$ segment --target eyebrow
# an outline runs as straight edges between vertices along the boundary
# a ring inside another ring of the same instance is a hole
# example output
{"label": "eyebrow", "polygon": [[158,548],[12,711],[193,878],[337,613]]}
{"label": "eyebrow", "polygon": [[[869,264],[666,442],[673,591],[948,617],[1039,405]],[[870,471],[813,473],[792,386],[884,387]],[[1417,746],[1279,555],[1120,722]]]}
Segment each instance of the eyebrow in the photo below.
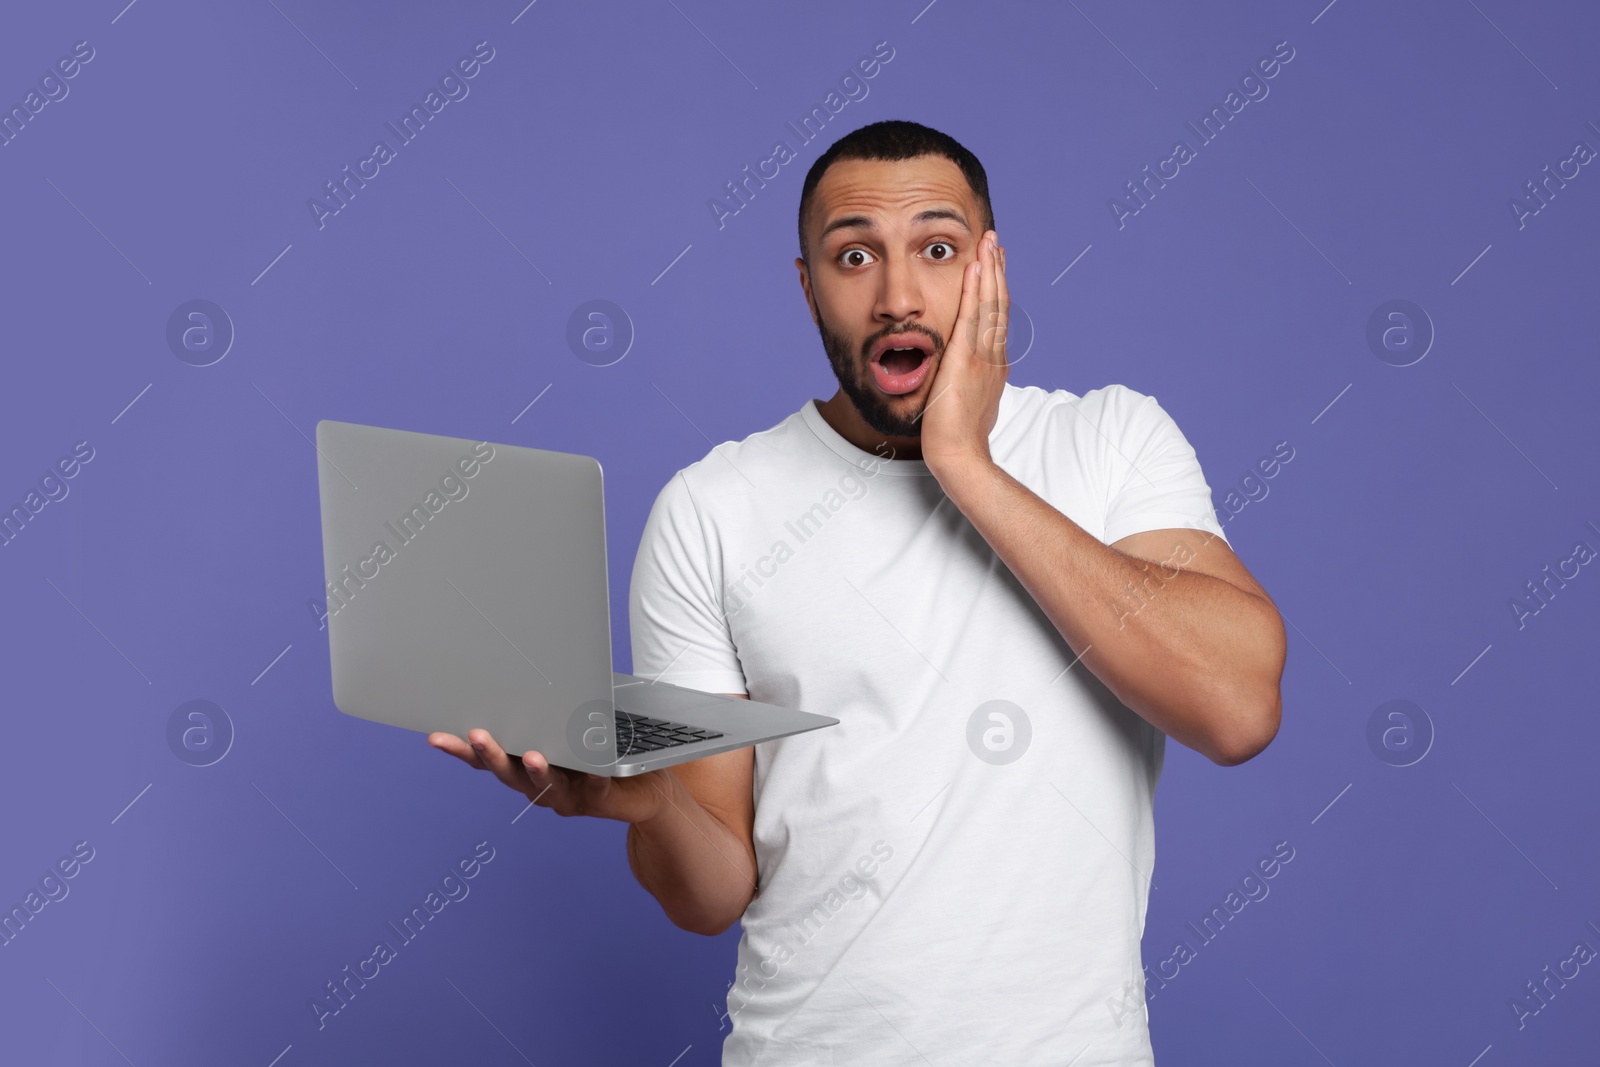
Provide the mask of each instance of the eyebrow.
{"label": "eyebrow", "polygon": [[[854,228],[876,231],[879,227],[873,219],[864,215],[851,215],[838,218],[827,224],[819,237],[819,241],[825,241],[829,234],[839,229]],[[932,208],[918,213],[912,220],[913,225],[942,219],[958,223],[970,236],[971,230],[963,215],[949,208]]]}

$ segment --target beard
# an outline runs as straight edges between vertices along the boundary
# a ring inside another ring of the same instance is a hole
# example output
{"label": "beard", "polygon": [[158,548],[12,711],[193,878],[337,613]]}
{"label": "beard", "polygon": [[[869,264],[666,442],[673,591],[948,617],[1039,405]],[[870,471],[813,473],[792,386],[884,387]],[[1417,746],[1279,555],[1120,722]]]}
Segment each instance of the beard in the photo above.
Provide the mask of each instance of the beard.
{"label": "beard", "polygon": [[858,351],[845,336],[831,330],[814,305],[820,335],[831,366],[840,386],[868,426],[887,436],[920,438],[921,420],[928,401],[911,401],[881,394],[872,378],[869,355],[873,344],[883,337],[897,333],[919,333],[929,338],[933,350],[927,358],[930,362],[938,358],[944,350],[944,341],[936,331],[917,325],[882,330],[864,340]]}

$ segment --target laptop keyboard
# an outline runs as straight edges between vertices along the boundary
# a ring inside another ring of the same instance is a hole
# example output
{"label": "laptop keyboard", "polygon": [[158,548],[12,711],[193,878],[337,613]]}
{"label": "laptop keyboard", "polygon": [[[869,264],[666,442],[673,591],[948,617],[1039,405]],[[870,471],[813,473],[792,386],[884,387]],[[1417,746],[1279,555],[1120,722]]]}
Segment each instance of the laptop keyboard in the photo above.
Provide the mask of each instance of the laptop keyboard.
{"label": "laptop keyboard", "polygon": [[636,715],[615,708],[615,724],[618,756],[654,751],[719,737],[723,734],[665,720]]}

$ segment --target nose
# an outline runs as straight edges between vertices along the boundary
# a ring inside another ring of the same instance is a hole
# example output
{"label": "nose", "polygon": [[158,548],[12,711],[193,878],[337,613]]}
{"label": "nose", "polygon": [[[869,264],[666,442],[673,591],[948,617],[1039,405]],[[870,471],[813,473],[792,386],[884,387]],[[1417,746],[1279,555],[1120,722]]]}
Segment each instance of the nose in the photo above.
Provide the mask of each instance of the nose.
{"label": "nose", "polygon": [[922,316],[925,310],[921,285],[913,261],[904,254],[890,252],[879,272],[880,283],[874,314],[877,320],[890,324],[901,324]]}

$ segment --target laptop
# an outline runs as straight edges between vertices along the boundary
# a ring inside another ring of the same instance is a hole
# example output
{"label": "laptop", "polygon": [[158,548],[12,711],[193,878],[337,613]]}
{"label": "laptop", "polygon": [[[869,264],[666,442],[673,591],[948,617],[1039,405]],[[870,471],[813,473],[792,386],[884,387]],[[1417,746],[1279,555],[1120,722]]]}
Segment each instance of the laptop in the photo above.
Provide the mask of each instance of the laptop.
{"label": "laptop", "polygon": [[613,671],[602,469],[591,456],[327,420],[315,427],[333,700],[342,713],[421,732],[485,729],[513,756],[535,749],[556,766],[606,776],[629,776],[839,723],[838,718],[691,689]]}

